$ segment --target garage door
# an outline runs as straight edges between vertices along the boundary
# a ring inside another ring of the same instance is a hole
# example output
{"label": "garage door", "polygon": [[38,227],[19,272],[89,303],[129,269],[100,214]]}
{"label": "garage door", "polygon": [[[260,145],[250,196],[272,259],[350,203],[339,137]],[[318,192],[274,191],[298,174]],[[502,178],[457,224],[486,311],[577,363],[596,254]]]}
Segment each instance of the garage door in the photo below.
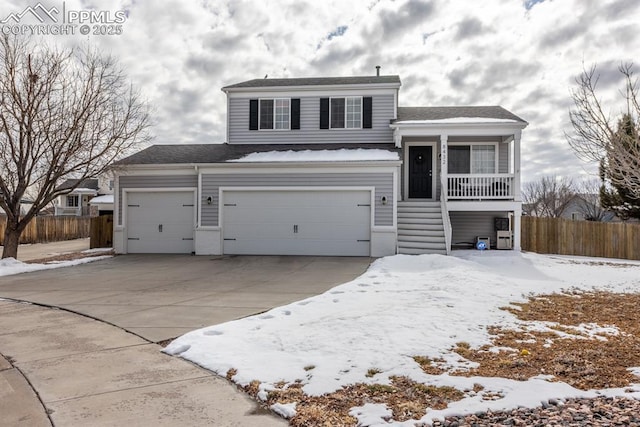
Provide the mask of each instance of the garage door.
{"label": "garage door", "polygon": [[232,191],[224,193],[223,222],[224,254],[283,255],[363,256],[370,256],[370,235],[371,193],[367,191]]}
{"label": "garage door", "polygon": [[128,253],[190,253],[194,251],[193,235],[194,231],[194,192],[151,192],[147,193],[131,192],[127,194],[127,225]]}

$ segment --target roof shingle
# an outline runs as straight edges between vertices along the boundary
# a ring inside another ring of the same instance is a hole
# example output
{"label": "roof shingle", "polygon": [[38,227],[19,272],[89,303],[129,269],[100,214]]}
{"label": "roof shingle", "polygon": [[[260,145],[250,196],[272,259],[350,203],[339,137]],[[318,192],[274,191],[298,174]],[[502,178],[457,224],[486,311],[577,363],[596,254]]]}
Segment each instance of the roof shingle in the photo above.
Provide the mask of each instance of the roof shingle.
{"label": "roof shingle", "polygon": [[226,144],[190,144],[154,145],[119,161],[114,164],[119,165],[171,164],[199,164],[224,163],[230,160],[237,160],[248,154],[258,152],[281,151],[328,150],[348,149],[350,148],[381,149],[400,153],[393,144],[382,144],[378,143],[366,144],[340,143],[316,144],[240,144],[234,145]]}
{"label": "roof shingle", "polygon": [[255,79],[242,82],[223,87],[222,90],[241,88],[285,87],[290,86],[319,86],[342,85],[377,84],[396,84],[400,85],[401,81],[399,75],[390,75],[386,76],[362,76],[340,77],[321,77],[299,78],[273,78]]}

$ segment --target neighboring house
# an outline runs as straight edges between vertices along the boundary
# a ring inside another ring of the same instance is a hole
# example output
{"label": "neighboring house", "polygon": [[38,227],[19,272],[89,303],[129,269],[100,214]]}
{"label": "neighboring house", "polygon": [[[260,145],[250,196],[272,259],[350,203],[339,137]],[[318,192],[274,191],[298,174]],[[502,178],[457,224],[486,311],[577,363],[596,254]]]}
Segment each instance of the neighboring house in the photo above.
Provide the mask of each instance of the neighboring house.
{"label": "neighboring house", "polygon": [[251,80],[222,88],[227,96],[227,143],[200,145],[154,145],[119,162],[115,189],[114,248],[119,253],[154,252],[212,254],[241,254],[371,256],[376,257],[394,254],[449,253],[452,247],[473,247],[478,237],[487,238],[494,247],[499,233],[504,246],[520,250],[520,139],[527,122],[500,107],[398,107],[398,95],[401,84],[399,76],[361,77],[270,79]]}
{"label": "neighboring house", "polygon": [[581,194],[576,194],[567,206],[561,217],[566,219],[577,220],[585,220],[607,222],[617,221],[618,219],[614,213],[601,207],[600,204],[600,199],[598,194],[590,194],[585,193]]}
{"label": "neighboring house", "polygon": [[113,214],[113,189],[114,183],[113,178],[106,176],[96,179],[84,179],[80,183],[78,179],[68,179],[61,184],[57,189],[67,189],[77,185],[77,187],[69,193],[59,196],[55,201],[55,216],[96,216],[100,214]]}
{"label": "neighboring house", "polygon": [[[33,204],[33,201],[28,199],[21,199],[20,204],[20,211],[21,215],[25,215],[31,208]],[[0,216],[6,216],[6,212],[0,207]]]}

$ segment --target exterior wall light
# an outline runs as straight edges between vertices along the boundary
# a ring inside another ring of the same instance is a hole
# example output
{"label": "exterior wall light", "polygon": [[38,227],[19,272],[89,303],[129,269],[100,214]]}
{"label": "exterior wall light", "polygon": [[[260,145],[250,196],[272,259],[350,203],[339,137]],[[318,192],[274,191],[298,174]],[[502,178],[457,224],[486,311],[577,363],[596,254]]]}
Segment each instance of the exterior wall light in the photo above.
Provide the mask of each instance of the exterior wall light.
{"label": "exterior wall light", "polygon": [[387,198],[386,196],[382,196],[381,199],[382,206],[383,205],[387,205]]}
{"label": "exterior wall light", "polygon": [[208,196],[206,200],[207,204],[210,205],[212,204],[213,200],[212,196]]}

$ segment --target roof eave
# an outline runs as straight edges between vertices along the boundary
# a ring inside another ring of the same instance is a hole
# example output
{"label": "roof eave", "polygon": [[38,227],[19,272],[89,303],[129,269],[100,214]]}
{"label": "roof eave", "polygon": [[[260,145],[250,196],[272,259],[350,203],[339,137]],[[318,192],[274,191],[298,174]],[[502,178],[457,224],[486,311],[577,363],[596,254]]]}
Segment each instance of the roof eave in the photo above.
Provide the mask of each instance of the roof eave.
{"label": "roof eave", "polygon": [[458,122],[456,123],[438,122],[408,123],[400,121],[397,121],[390,124],[391,129],[395,129],[401,127],[412,129],[425,128],[431,128],[435,129],[444,128],[448,129],[463,128],[465,129],[477,127],[482,128],[514,128],[523,129],[527,127],[529,123],[521,121],[501,122]]}
{"label": "roof eave", "polygon": [[223,87],[221,90],[226,93],[243,92],[266,92],[299,91],[337,90],[360,88],[369,89],[399,89],[401,86],[401,82],[394,82],[392,83],[360,83],[342,84],[320,85],[293,85],[271,86],[241,87]]}

